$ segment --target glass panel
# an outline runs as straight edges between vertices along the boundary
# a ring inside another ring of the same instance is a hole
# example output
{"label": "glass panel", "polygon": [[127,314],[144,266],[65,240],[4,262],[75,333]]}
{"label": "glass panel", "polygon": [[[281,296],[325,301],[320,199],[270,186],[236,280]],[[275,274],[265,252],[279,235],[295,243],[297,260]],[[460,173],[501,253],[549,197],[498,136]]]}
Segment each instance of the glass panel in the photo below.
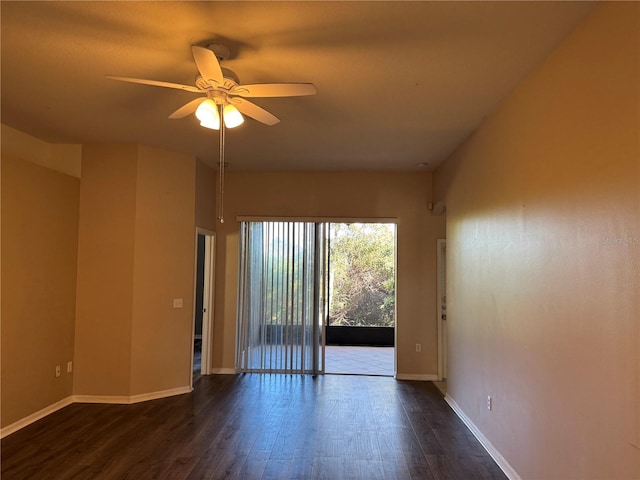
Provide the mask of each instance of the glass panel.
{"label": "glass panel", "polygon": [[316,244],[318,237],[315,223],[289,222],[251,222],[242,224],[239,299],[238,311],[239,319],[238,366],[241,371],[255,372],[310,373],[318,371],[318,343],[320,339],[317,309],[317,278]]}

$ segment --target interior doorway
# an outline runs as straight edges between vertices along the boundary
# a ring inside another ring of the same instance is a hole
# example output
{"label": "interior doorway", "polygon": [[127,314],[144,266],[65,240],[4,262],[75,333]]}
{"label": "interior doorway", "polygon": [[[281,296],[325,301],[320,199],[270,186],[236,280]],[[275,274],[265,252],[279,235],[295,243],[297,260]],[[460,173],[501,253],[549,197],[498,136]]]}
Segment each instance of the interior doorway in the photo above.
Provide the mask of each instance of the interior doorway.
{"label": "interior doorway", "polygon": [[214,233],[198,228],[196,232],[196,264],[194,302],[194,312],[192,346],[192,381],[202,375],[210,374],[212,318],[214,293],[215,237]]}

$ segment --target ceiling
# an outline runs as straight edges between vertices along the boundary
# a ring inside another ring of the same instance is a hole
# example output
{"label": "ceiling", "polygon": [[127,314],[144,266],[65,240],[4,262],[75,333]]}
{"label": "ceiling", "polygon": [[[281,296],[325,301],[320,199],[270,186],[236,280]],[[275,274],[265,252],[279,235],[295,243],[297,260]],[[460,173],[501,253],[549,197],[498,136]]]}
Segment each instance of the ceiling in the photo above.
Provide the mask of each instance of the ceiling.
{"label": "ceiling", "polygon": [[213,41],[226,44],[232,53],[222,65],[236,72],[242,83],[313,82],[318,95],[307,97],[252,99],[282,120],[273,127],[250,120],[226,134],[226,159],[230,169],[263,171],[356,170],[432,170],[454,150],[502,100],[591,10],[593,2],[239,2],[95,2],[91,1],[13,2],[2,0],[1,5],[1,121],[5,124],[52,143],[133,142],[193,154],[214,167],[218,159],[218,133],[200,127],[194,116],[178,120],[167,119],[174,110],[198,95],[182,91],[121,82],[104,78],[107,74],[193,85],[197,71],[191,53],[191,45],[205,46]]}

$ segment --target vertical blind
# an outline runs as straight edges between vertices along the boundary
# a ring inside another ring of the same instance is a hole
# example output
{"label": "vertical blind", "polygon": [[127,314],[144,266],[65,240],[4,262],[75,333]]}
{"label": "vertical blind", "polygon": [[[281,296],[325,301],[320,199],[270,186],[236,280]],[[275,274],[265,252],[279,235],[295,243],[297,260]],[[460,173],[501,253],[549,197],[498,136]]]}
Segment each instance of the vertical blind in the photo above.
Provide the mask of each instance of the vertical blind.
{"label": "vertical blind", "polygon": [[321,373],[323,369],[322,329],[323,319],[326,314],[326,265],[325,224],[304,222],[242,222],[241,229],[240,275],[238,301],[238,343],[236,363],[239,370],[243,372],[292,373]]}

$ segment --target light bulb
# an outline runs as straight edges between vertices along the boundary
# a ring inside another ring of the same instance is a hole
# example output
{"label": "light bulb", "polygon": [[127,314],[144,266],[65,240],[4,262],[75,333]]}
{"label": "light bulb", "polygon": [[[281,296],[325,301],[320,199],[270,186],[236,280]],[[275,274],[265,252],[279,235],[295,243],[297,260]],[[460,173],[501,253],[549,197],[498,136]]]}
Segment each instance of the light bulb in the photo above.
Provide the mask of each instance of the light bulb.
{"label": "light bulb", "polygon": [[244,121],[242,114],[238,111],[236,107],[230,104],[229,104],[224,107],[223,113],[224,123],[227,128],[233,128],[241,125]]}
{"label": "light bulb", "polygon": [[195,115],[200,121],[201,126],[212,129],[216,129],[216,130],[220,128],[220,120],[218,112],[217,106],[214,101],[210,99],[206,99],[201,103],[196,110]]}

